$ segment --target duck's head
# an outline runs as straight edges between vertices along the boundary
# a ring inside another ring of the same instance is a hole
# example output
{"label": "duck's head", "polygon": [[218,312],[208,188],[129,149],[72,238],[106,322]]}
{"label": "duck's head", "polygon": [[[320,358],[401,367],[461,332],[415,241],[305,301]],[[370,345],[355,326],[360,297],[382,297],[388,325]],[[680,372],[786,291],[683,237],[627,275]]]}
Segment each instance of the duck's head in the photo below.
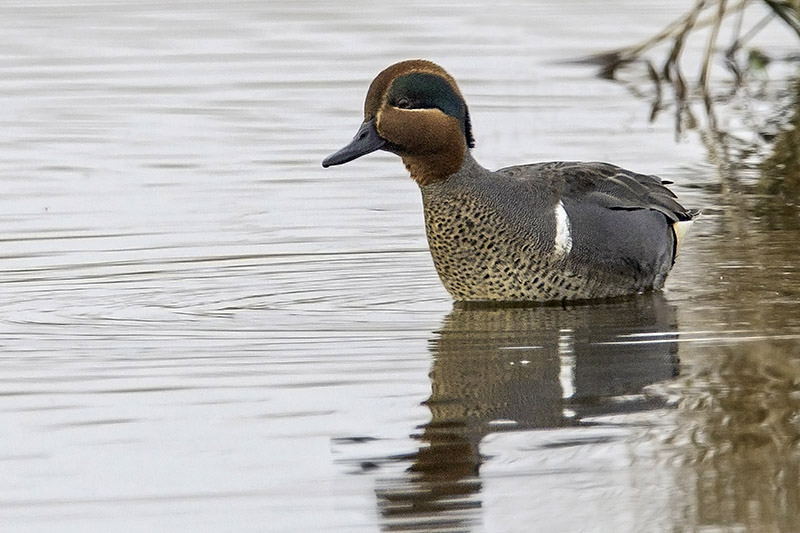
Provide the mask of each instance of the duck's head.
{"label": "duck's head", "polygon": [[469,149],[474,145],[467,106],[453,78],[439,66],[426,60],[409,60],[392,65],[381,72],[370,85],[364,105],[364,121],[352,141],[346,146],[323,160],[323,167],[343,164],[379,149],[389,151],[401,156],[412,177],[422,186],[445,178],[459,170]]}

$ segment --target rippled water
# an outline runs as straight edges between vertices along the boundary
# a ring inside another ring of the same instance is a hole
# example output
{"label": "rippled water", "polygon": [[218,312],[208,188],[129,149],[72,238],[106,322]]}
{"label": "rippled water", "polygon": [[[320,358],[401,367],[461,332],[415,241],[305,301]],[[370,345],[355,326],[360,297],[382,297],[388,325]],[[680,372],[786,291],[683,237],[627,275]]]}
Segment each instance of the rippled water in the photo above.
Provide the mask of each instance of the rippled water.
{"label": "rippled water", "polygon": [[[800,530],[800,396],[800,328],[797,209],[761,216],[765,200],[722,183],[696,134],[676,142],[670,116],[647,123],[648,106],[619,85],[596,79],[591,67],[561,62],[645,38],[686,9],[682,3],[606,2],[598,13],[579,2],[505,3],[236,2],[5,2],[0,8],[0,174],[0,284],[0,522],[7,531],[324,531],[425,530],[546,531]],[[428,57],[452,71],[471,105],[479,161],[490,167],[548,159],[600,159],[671,178],[686,205],[705,209],[662,295],[573,307],[487,309],[453,305],[436,277],[425,242],[419,194],[395,157],[380,154],[325,172],[320,159],[349,139],[357,126],[366,85],[383,66],[407,57]]]}

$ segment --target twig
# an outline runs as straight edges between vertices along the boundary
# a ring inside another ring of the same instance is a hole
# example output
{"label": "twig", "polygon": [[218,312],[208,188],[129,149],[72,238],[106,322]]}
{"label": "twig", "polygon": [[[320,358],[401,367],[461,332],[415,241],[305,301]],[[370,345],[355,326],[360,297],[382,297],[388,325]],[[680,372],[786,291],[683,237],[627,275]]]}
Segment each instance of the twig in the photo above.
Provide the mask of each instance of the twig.
{"label": "twig", "polygon": [[651,107],[651,111],[649,121],[653,122],[661,108],[662,104],[662,91],[660,79],[656,70],[652,63],[647,59],[646,64],[648,69],[648,73],[654,85],[656,92],[654,100]]}
{"label": "twig", "polygon": [[740,69],[735,57],[736,52],[741,45],[741,39],[740,37],[743,24],[744,14],[744,8],[739,13],[736,21],[731,44],[725,52],[725,63],[728,68],[733,74],[735,79],[733,93],[740,87],[743,80],[742,70]]}
{"label": "twig", "polygon": [[785,2],[779,2],[775,0],[763,0],[767,5],[782,19],[800,36],[800,17],[796,8],[786,4]]}
{"label": "twig", "polygon": [[[600,64],[602,67],[599,75],[604,78],[613,79],[615,73],[618,68],[634,61],[644,52],[668,39],[673,38],[678,30],[686,25],[693,16],[696,20],[697,16],[694,9],[670,23],[654,36],[640,43],[598,54],[579,60],[579,62]],[[696,29],[704,28],[714,23],[715,17],[711,17],[693,21],[692,26]],[[752,0],[741,0],[728,9],[728,13],[741,12]]]}
{"label": "twig", "polygon": [[772,21],[775,16],[774,12],[765,16],[761,19],[742,36],[734,41],[728,53],[735,53],[739,49]]}
{"label": "twig", "polygon": [[711,113],[712,102],[709,87],[710,71],[713,58],[715,45],[718,38],[720,26],[725,15],[725,11],[727,0],[718,0],[718,8],[717,17],[710,33],[705,52],[703,65],[700,76],[699,83],[702,89],[702,93],[707,112]]}
{"label": "twig", "polygon": [[680,76],[678,64],[678,60],[682,52],[686,37],[695,25],[698,16],[705,6],[706,0],[698,0],[694,7],[686,18],[682,28],[674,40],[674,43],[667,60],[662,69],[662,76],[666,79],[672,81],[672,68]]}

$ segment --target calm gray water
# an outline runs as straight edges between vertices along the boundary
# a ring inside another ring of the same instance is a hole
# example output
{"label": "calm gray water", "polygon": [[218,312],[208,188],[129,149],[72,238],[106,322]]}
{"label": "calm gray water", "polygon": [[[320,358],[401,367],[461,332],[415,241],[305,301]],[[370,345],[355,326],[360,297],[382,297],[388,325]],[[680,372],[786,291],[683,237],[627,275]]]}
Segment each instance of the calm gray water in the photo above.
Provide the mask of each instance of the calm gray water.
{"label": "calm gray water", "polygon": [[[67,4],[54,0],[0,4],[0,240],[0,522],[4,531],[611,531],[795,531],[800,529],[800,332],[797,210],[756,217],[765,200],[722,181],[696,132],[676,140],[669,112],[648,124],[648,105],[622,86],[595,78],[591,67],[562,62],[645,38],[684,11],[689,2],[508,2],[436,3],[184,1],[169,3],[116,0]],[[486,309],[454,306],[437,279],[425,242],[419,193],[396,157],[378,154],[327,172],[318,163],[355,133],[367,84],[386,65],[413,56],[439,61],[458,79],[471,107],[479,161],[489,167],[552,159],[604,160],[671,179],[685,204],[704,210],[663,294],[577,307]],[[763,36],[784,51],[797,44],[777,29]],[[694,59],[703,49],[700,41],[686,51]]]}

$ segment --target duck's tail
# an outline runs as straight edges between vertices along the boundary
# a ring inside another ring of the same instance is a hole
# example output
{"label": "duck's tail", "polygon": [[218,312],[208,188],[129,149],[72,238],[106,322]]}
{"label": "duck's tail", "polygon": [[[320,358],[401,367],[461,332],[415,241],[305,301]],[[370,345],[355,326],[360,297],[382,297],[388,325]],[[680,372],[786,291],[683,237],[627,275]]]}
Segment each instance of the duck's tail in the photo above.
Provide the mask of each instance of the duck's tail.
{"label": "duck's tail", "polygon": [[687,235],[693,224],[695,219],[699,217],[701,213],[699,210],[687,210],[685,213],[685,217],[673,223],[672,226],[675,242],[674,246],[673,261],[677,255],[683,239]]}

